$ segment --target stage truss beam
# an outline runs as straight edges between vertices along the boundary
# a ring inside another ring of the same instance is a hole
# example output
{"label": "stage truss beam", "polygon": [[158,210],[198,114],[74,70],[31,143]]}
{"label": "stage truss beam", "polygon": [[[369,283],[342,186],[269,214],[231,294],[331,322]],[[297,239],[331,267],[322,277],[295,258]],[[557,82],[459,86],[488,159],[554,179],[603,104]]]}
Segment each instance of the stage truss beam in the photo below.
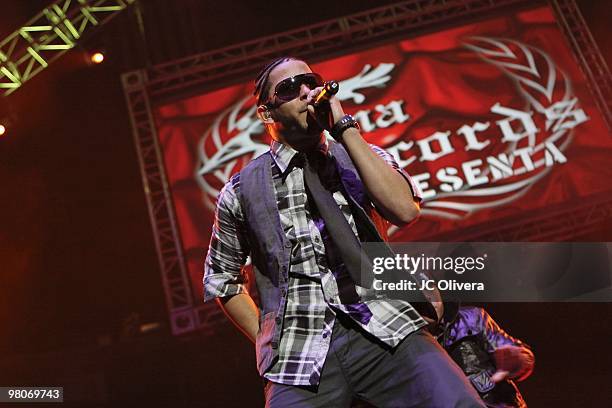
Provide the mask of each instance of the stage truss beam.
{"label": "stage truss beam", "polygon": [[163,160],[148,93],[145,88],[147,77],[145,71],[135,71],[122,77],[124,92],[132,123],[132,127],[148,208],[160,266],[167,305],[170,311],[172,333],[177,334],[193,330],[194,325],[192,308],[194,304],[191,287],[183,255],[181,241],[168,184],[163,167]]}
{"label": "stage truss beam", "polygon": [[[481,13],[517,5],[532,5],[534,1],[518,0],[410,0],[327,21],[279,34],[265,37],[235,45],[157,65],[149,69],[150,89],[152,97],[157,100],[171,99],[184,90],[204,87],[210,89],[222,86],[229,81],[233,82],[255,72],[272,59],[280,55],[294,55],[314,62],[338,52],[347,53],[352,49],[367,46],[377,42],[405,35],[414,35],[415,31]],[[546,4],[542,0],[538,3]]]}
{"label": "stage truss beam", "polygon": [[612,130],[612,78],[610,71],[591,34],[574,0],[553,0],[552,4],[555,10],[557,18],[568,40],[574,55],[578,58],[580,67],[588,80],[587,83],[592,94],[599,108],[603,115],[609,130]]}
{"label": "stage truss beam", "polygon": [[14,92],[26,82],[46,68],[55,60],[72,48],[87,34],[103,25],[136,0],[57,0],[0,43],[0,93],[5,96]]}

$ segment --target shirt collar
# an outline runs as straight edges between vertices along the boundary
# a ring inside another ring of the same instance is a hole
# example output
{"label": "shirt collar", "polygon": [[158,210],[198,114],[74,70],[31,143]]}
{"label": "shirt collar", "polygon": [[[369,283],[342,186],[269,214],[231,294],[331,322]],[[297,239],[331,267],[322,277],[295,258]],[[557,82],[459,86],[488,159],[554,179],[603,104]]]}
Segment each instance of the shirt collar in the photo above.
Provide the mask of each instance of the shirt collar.
{"label": "shirt collar", "polygon": [[[294,149],[288,145],[281,143],[275,140],[272,140],[270,146],[270,151],[273,158],[281,173],[285,173],[288,168],[291,161],[298,151]],[[318,147],[323,153],[328,154],[329,152],[329,143],[326,137],[323,137],[323,143]]]}
{"label": "shirt collar", "polygon": [[272,140],[270,147],[270,151],[273,158],[276,164],[283,174],[287,169],[291,160],[298,152],[294,149],[288,145],[286,145],[275,140]]}

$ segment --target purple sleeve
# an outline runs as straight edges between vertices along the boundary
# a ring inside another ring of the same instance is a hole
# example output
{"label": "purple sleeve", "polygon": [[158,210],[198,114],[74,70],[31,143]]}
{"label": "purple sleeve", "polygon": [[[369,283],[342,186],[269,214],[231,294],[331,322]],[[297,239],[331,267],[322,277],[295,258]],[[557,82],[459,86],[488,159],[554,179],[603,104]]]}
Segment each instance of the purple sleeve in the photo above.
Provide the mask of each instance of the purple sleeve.
{"label": "purple sleeve", "polygon": [[480,324],[482,328],[482,332],[487,346],[487,352],[491,353],[495,350],[502,346],[514,346],[524,348],[522,347],[529,348],[523,342],[511,336],[503,330],[485,310],[481,308],[473,308],[478,310]]}

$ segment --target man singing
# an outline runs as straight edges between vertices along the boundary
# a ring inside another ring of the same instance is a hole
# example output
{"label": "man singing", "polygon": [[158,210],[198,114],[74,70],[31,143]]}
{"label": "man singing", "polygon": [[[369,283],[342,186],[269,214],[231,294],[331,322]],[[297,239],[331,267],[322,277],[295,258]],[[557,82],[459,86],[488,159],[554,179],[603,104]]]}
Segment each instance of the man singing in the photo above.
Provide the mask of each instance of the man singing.
{"label": "man singing", "polygon": [[[269,151],[253,160],[227,183],[218,196],[215,222],[205,266],[205,300],[216,298],[228,317],[256,346],[258,371],[265,379],[266,407],[348,407],[355,396],[379,407],[483,407],[482,402],[461,371],[423,327],[427,324],[415,306],[404,300],[367,297],[372,278],[360,268],[367,257],[360,242],[383,240],[385,219],[401,227],[418,217],[420,196],[417,188],[389,154],[365,141],[354,118],[345,114],[339,100],[332,96],[323,105],[313,106],[325,82],[304,62],[294,58],[280,58],[267,65],[256,79],[257,114],[273,139]],[[252,259],[259,298],[258,308],[246,290],[242,268],[249,254]],[[322,129],[328,130],[336,142],[326,140]]]}

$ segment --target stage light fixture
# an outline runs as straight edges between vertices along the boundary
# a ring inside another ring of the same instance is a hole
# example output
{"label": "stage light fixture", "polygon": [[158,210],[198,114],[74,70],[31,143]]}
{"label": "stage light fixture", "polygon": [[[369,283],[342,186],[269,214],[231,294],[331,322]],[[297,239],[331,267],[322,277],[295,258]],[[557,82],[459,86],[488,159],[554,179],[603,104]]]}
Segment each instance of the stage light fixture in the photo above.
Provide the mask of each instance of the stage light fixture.
{"label": "stage light fixture", "polygon": [[99,64],[103,62],[105,58],[105,56],[103,52],[101,51],[97,51],[93,53],[92,53],[90,57],[91,62],[95,64]]}
{"label": "stage light fixture", "polygon": [[3,136],[6,132],[7,129],[6,128],[3,124],[0,124],[0,136]]}

